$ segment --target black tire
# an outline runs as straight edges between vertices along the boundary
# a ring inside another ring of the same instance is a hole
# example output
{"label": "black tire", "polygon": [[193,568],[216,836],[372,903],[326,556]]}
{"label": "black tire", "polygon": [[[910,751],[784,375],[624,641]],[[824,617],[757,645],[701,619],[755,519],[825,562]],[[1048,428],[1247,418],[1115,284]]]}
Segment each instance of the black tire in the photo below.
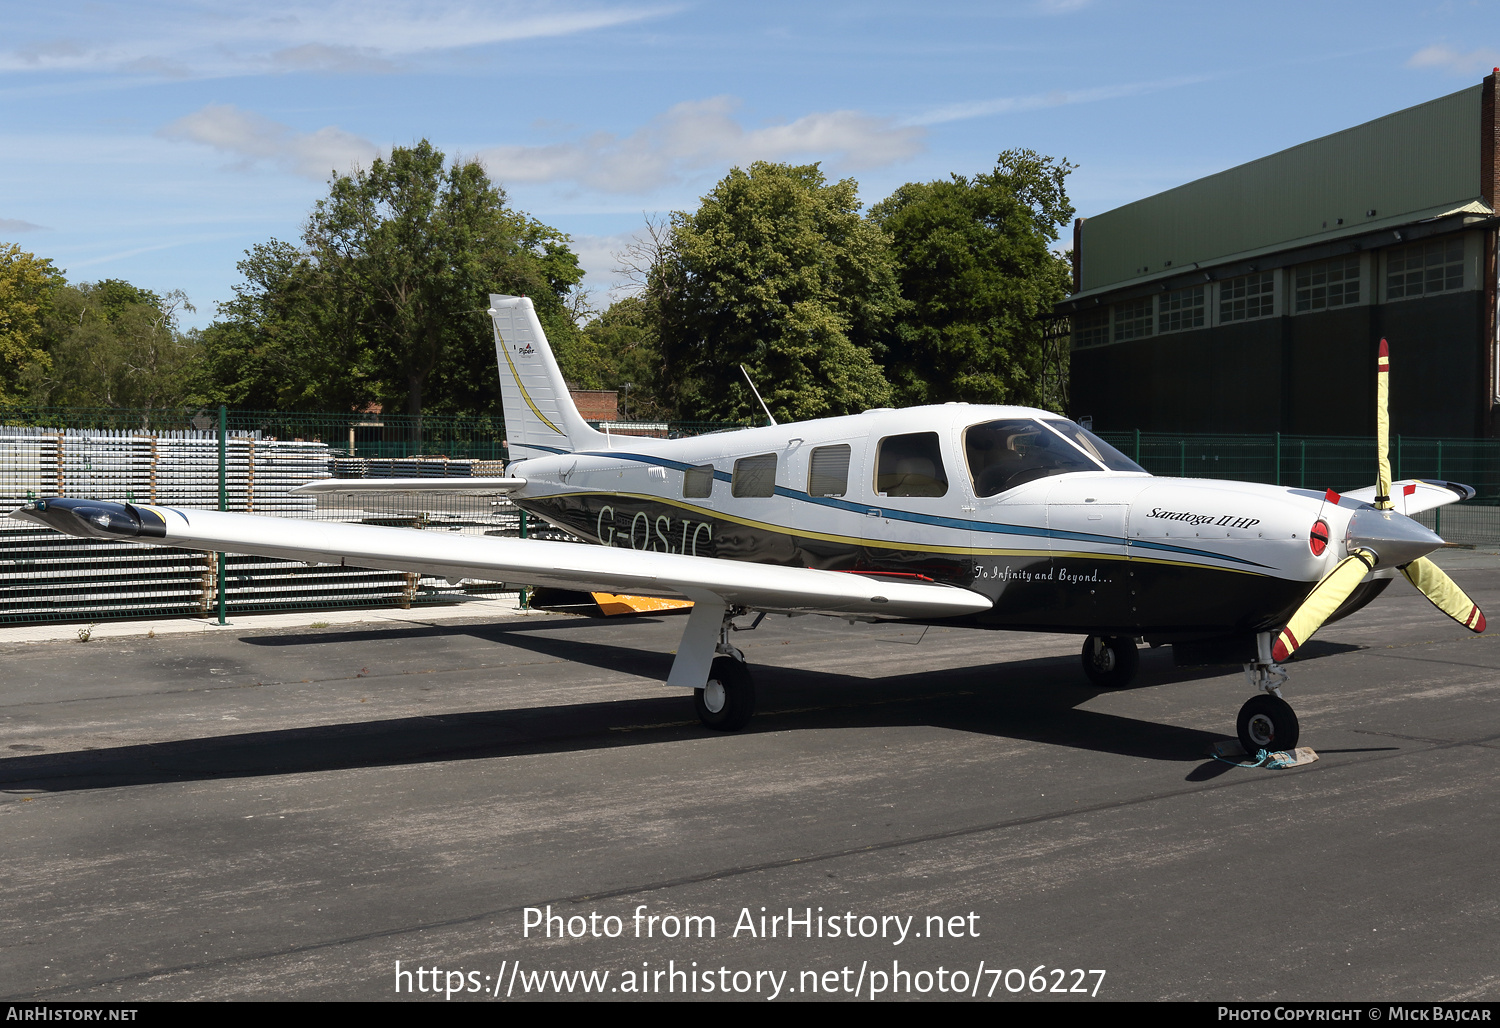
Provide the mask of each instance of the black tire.
{"label": "black tire", "polygon": [[[1139,653],[1133,638],[1117,636],[1104,637],[1091,635],[1085,639],[1081,655],[1084,672],[1095,687],[1110,689],[1124,688],[1134,680],[1139,666]],[[1096,654],[1095,647],[1096,640],[1103,644]]]}
{"label": "black tire", "polygon": [[694,708],[705,727],[718,731],[738,731],[746,725],[754,713],[755,695],[752,679],[745,664],[731,657],[721,656],[714,659],[706,687],[694,689]]}
{"label": "black tire", "polygon": [[1264,693],[1253,697],[1241,707],[1236,724],[1239,741],[1249,756],[1254,757],[1259,750],[1274,751],[1290,751],[1296,747],[1300,732],[1299,721],[1289,704],[1274,695]]}

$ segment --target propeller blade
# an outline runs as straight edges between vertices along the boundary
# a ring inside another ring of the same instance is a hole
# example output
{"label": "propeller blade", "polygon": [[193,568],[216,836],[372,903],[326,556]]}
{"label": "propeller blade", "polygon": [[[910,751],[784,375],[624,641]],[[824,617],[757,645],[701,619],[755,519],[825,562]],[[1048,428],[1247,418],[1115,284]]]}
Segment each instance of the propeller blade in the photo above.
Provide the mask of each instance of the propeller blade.
{"label": "propeller blade", "polygon": [[1393,505],[1390,497],[1391,489],[1391,471],[1389,457],[1389,417],[1388,402],[1389,362],[1388,345],[1386,339],[1381,339],[1377,359],[1377,421],[1376,428],[1378,467],[1377,472],[1377,487],[1373,505],[1378,509],[1391,509]]}
{"label": "propeller blade", "polygon": [[1424,557],[1401,567],[1402,574],[1440,610],[1457,622],[1477,634],[1486,631],[1486,620],[1484,614],[1460,588],[1433,562]]}
{"label": "propeller blade", "polygon": [[1272,660],[1278,663],[1283,662],[1312,636],[1349,596],[1376,563],[1376,557],[1367,550],[1355,549],[1320,581],[1289,620],[1279,635],[1273,647]]}

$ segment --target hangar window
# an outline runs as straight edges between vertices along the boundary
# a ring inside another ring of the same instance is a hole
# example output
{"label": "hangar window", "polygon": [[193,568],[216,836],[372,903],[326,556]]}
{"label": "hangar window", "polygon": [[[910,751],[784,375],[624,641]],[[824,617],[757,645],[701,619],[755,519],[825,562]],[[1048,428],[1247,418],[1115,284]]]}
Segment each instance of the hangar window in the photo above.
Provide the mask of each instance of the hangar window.
{"label": "hangar window", "polygon": [[1357,254],[1299,267],[1295,271],[1294,309],[1298,313],[1321,310],[1360,303],[1360,259]]}
{"label": "hangar window", "polygon": [[1161,296],[1159,306],[1158,331],[1164,333],[1202,327],[1205,323],[1205,287],[1199,285],[1166,293]]}
{"label": "hangar window", "polygon": [[1274,314],[1274,284],[1275,276],[1273,272],[1262,272],[1223,281],[1220,286],[1219,313],[1219,322],[1228,322],[1269,316]]}
{"label": "hangar window", "polygon": [[689,467],[683,474],[683,498],[707,498],[711,496],[714,477],[714,468],[712,464]]}
{"label": "hangar window", "polygon": [[1387,257],[1387,299],[1409,298],[1431,293],[1460,289],[1464,286],[1464,244],[1462,235],[1424,242],[1389,251]]}
{"label": "hangar window", "polygon": [[1071,315],[1072,346],[1077,349],[1109,343],[1109,330],[1110,324],[1109,307],[1104,306]]}
{"label": "hangar window", "polygon": [[848,474],[851,452],[851,448],[847,443],[813,448],[809,464],[808,495],[813,496],[843,496],[847,492]]}
{"label": "hangar window", "polygon": [[1114,341],[1121,341],[1149,336],[1152,334],[1154,315],[1153,297],[1147,297],[1140,300],[1126,302],[1115,305],[1114,312]]}
{"label": "hangar window", "polygon": [[878,450],[876,476],[876,492],[882,495],[893,497],[935,497],[946,495],[948,484],[941,456],[938,433],[928,432],[887,437],[881,440]]}
{"label": "hangar window", "polygon": [[969,427],[964,433],[964,448],[975,493],[979,497],[992,496],[1039,478],[1079,471],[1099,471],[1099,466],[1068,442],[1036,421],[1028,419],[1003,419]]}
{"label": "hangar window", "polygon": [[741,458],[735,462],[731,485],[731,492],[734,497],[768,497],[774,495],[777,460],[775,452]]}

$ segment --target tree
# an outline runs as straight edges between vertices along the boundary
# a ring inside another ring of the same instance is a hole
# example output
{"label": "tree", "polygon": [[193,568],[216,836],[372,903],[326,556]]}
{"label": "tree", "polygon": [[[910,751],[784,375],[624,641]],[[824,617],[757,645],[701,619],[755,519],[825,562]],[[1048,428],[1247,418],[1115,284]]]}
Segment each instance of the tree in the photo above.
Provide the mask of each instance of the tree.
{"label": "tree", "polygon": [[376,391],[352,293],[324,280],[310,258],[290,244],[274,239],[254,246],[236,266],[245,281],[234,286],[234,298],[218,306],[219,319],[202,332],[203,358],[202,402],[262,410],[345,410],[373,399]]}
{"label": "tree", "polygon": [[43,321],[50,310],[54,293],[63,282],[62,274],[49,259],[39,259],[14,244],[0,244],[0,403],[16,401],[25,378],[47,371],[50,366],[50,359],[41,342]]}
{"label": "tree", "polygon": [[747,365],[769,407],[781,418],[800,419],[851,413],[886,402],[890,389],[878,363],[882,334],[901,303],[886,239],[878,229],[860,217],[856,183],[850,178],[829,185],[817,165],[795,166],[757,162],[747,172],[736,167],[703,200],[697,212],[674,214],[670,244],[661,254],[646,291],[660,339],[662,364],[671,369],[669,396],[680,415],[720,420],[759,418],[759,409],[744,383],[738,364]]}
{"label": "tree", "polygon": [[28,377],[29,399],[47,405],[128,407],[148,410],[179,405],[189,399],[199,355],[196,339],[178,331],[177,313],[194,309],[180,289],[162,296],[120,280],[56,286],[42,335],[50,358],[46,368],[37,367]]}
{"label": "tree", "polygon": [[1073,214],[1063,184],[1073,166],[1023,149],[1000,153],[995,171],[968,178],[954,174],[948,181],[906,184],[871,210],[871,219],[890,235],[899,268],[901,292],[908,304],[896,327],[886,370],[903,405],[954,401],[1042,404],[1047,355],[1040,318],[1070,292],[1068,263],[1050,249]]}
{"label": "tree", "polygon": [[328,196],[317,202],[304,229],[301,249],[273,239],[252,249],[238,267],[246,279],[204,335],[207,397],[222,402],[286,409],[341,408],[375,401],[405,412],[496,413],[501,409],[487,298],[489,292],[529,295],[555,347],[566,352],[580,334],[565,310],[563,297],[583,277],[566,235],[506,206],[506,196],[476,160],[451,162],[425,140],[412,148],[395,147],[389,158],[330,180]]}
{"label": "tree", "polygon": [[400,402],[411,415],[423,412],[430,384],[441,382],[440,406],[467,408],[492,406],[498,393],[491,357],[479,358],[491,349],[486,296],[493,290],[531,295],[540,312],[555,324],[563,307],[559,296],[582,277],[565,235],[506,208],[506,197],[475,160],[446,165],[445,156],[425,140],[413,148],[394,148],[389,160],[377,159],[369,169],[333,178],[328,197],[316,203],[303,237],[324,293],[350,303],[386,400]]}

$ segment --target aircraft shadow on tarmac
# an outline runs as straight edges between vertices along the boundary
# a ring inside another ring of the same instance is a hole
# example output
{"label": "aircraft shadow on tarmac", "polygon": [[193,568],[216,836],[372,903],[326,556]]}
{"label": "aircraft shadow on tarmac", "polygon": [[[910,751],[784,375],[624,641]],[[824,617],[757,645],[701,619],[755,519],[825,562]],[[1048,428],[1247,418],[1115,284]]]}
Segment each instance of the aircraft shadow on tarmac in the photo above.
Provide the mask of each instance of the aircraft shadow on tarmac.
{"label": "aircraft shadow on tarmac", "polygon": [[[102,749],[0,757],[0,790],[58,792],[156,783],[277,775],[574,751],[719,736],[699,726],[687,696],[672,689],[659,698],[500,709],[285,729]],[[871,678],[764,665],[753,667],[759,694],[758,713],[745,732],[925,725],[1161,761],[1201,762],[1210,745],[1230,736],[1078,708],[1101,692],[1084,684],[1076,658],[1050,657]],[[670,654],[532,632],[485,625],[247,638],[259,646],[462,633],[626,674],[665,680]],[[1173,668],[1169,651],[1144,651],[1138,689],[1221,676],[1225,668]],[[1305,648],[1308,659],[1358,648],[1314,643]],[[1214,777],[1217,769],[1201,764],[1187,776],[1194,781]]]}

